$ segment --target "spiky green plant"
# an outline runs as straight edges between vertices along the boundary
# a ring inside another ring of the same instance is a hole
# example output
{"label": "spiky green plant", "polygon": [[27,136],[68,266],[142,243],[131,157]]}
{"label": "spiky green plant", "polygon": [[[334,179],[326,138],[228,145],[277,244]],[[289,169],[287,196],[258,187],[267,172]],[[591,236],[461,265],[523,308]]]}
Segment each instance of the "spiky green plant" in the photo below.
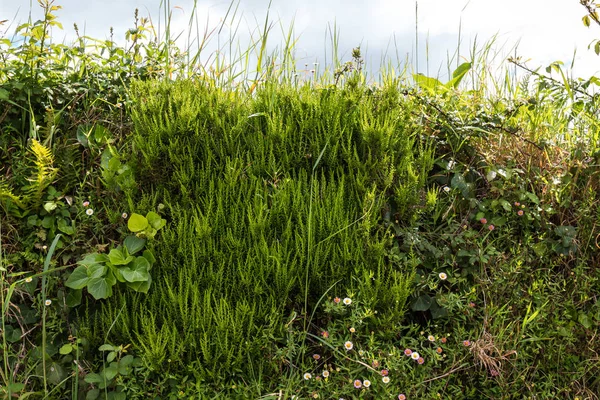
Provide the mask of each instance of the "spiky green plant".
{"label": "spiky green plant", "polygon": [[56,176],[58,170],[53,166],[54,158],[51,150],[34,139],[31,139],[30,146],[31,161],[34,165],[35,170],[33,175],[28,180],[29,184],[25,185],[21,190],[23,194],[19,195],[15,194],[9,183],[4,181],[0,182],[0,198],[9,209],[16,211],[12,205],[16,206],[21,212],[36,209],[41,205],[45,189],[52,183]]}

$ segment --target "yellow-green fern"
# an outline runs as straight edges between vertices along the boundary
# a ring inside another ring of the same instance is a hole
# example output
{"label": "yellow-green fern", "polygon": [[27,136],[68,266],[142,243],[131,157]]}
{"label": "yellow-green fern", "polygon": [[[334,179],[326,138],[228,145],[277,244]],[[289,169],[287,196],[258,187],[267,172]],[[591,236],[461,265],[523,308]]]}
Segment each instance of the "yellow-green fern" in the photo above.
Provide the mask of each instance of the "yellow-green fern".
{"label": "yellow-green fern", "polygon": [[28,210],[40,206],[45,189],[52,183],[57,173],[57,169],[53,167],[54,158],[51,150],[34,139],[31,140],[30,150],[33,155],[36,169],[35,174],[27,180],[31,183],[23,188],[23,193],[21,196],[15,195],[7,183],[0,181],[0,200],[10,200],[18,207],[23,210]]}

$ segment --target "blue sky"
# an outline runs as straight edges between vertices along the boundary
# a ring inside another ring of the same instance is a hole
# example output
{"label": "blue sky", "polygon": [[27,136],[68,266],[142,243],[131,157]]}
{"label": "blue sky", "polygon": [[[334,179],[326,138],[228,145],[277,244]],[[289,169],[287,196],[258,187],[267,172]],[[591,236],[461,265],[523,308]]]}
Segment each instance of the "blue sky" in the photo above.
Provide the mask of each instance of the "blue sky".
{"label": "blue sky", "polygon": [[[581,22],[584,11],[578,0],[504,0],[500,1],[480,0],[419,0],[418,6],[419,72],[442,76],[446,73],[445,60],[456,52],[459,40],[459,26],[461,35],[461,56],[468,60],[469,50],[475,40],[481,44],[496,35],[495,47],[500,61],[509,55],[521,55],[531,67],[545,66],[558,59],[570,64],[576,49],[575,70],[577,75],[587,77],[600,72],[600,58],[586,48],[592,40],[600,37],[600,27],[585,28]],[[401,59],[410,58],[411,65],[415,66],[415,0],[272,0],[270,19],[276,23],[272,32],[273,46],[279,43],[280,25],[287,29],[294,20],[296,34],[299,38],[296,57],[306,63],[318,62],[322,65],[330,56],[329,49],[331,43],[326,34],[328,27],[335,23],[340,33],[339,53],[347,60],[353,47],[360,45],[372,69],[376,69],[382,56],[386,54],[396,61],[396,51]],[[102,39],[108,37],[109,27],[113,26],[117,40],[124,40],[125,31],[133,25],[134,8],[139,8],[141,16],[151,16],[156,23],[160,14],[160,0],[56,0],[55,4],[63,7],[57,14],[65,29],[54,33],[54,39],[70,41],[74,36],[73,25],[74,21],[90,36]],[[269,0],[240,0],[236,23],[240,23],[237,37],[244,45],[264,21]],[[34,20],[40,17],[38,1],[22,0],[0,0],[0,20],[7,19],[12,23],[8,36],[18,23],[26,21],[31,8]],[[201,23],[213,27],[218,26],[227,13],[229,1],[199,1],[196,6]],[[170,0],[173,17],[172,29],[176,32],[186,31],[194,0]],[[236,27],[227,21],[220,42],[226,41],[228,32]],[[215,40],[206,51],[217,49]]]}

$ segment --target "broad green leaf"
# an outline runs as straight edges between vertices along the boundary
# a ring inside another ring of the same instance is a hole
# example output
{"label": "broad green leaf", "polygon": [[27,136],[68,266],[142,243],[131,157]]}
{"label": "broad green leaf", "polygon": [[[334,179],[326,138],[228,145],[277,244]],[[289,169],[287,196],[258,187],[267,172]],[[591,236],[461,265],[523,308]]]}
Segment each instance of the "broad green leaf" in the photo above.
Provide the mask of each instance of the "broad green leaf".
{"label": "broad green leaf", "polygon": [[81,265],[90,266],[96,264],[104,263],[108,261],[108,257],[106,255],[97,253],[91,253],[86,255],[83,259],[77,262],[77,263]]}
{"label": "broad green leaf", "polygon": [[9,98],[9,92],[6,90],[2,88],[0,88],[0,100],[8,100]]}
{"label": "broad green leaf", "polygon": [[78,141],[82,146],[87,147],[89,146],[89,136],[91,132],[91,128],[89,124],[85,124],[83,125],[79,125],[77,128],[76,137]]}
{"label": "broad green leaf", "polygon": [[103,381],[103,379],[99,374],[93,373],[89,373],[91,374],[87,374],[84,379],[86,383],[95,384],[99,383]]}
{"label": "broad green leaf", "polygon": [[107,277],[102,277],[100,278],[94,278],[89,280],[87,287],[88,291],[96,300],[101,299],[109,298],[112,294],[112,285],[108,281]]}
{"label": "broad green leaf", "polygon": [[57,208],[57,206],[58,206],[56,202],[46,202],[43,207],[49,213]]}
{"label": "broad green leaf", "polygon": [[412,306],[412,310],[415,311],[426,311],[430,308],[433,301],[431,297],[427,294],[423,294],[416,299]]}
{"label": "broad green leaf", "polygon": [[500,200],[499,201],[500,204],[505,210],[510,212],[512,210],[512,206],[511,205],[507,200],[502,199]]}
{"label": "broad green leaf", "polygon": [[166,222],[166,220],[162,219],[157,213],[150,211],[147,215],[147,219],[150,226],[156,230],[158,230],[165,226]]}
{"label": "broad green leaf", "polygon": [[72,352],[73,348],[74,347],[70,344],[65,344],[59,349],[59,353],[63,355],[66,355]]}
{"label": "broad green leaf", "polygon": [[151,275],[148,275],[148,280],[139,282],[128,282],[127,285],[128,287],[137,292],[146,293],[148,292],[151,285],[152,279]]}
{"label": "broad green leaf", "polygon": [[439,89],[442,89],[443,93],[447,91],[446,87],[439,80],[420,74],[413,74],[413,78],[416,84],[422,88],[427,90],[433,94]]}
{"label": "broad green leaf", "polygon": [[14,328],[14,327],[10,325],[6,325],[5,328],[5,334],[4,336],[8,342],[13,343],[15,343],[21,340],[22,331],[18,328]]}
{"label": "broad green leaf", "polygon": [[453,78],[446,84],[446,87],[451,88],[457,88],[460,83],[465,75],[471,68],[471,64],[470,62],[466,62],[457,67],[457,69],[452,73]]}
{"label": "broad green leaf", "polygon": [[591,329],[593,325],[593,324],[591,320],[588,315],[584,313],[580,313],[578,317],[578,322],[582,325],[587,329]]}
{"label": "broad green leaf", "polygon": [[143,216],[139,214],[135,213],[133,213],[130,217],[128,221],[128,227],[130,231],[135,232],[139,232],[143,230],[148,227],[148,220]]}
{"label": "broad green leaf", "polygon": [[118,350],[118,347],[112,346],[114,345],[107,344],[103,344],[97,349],[100,351],[114,351]]}
{"label": "broad green leaf", "polygon": [[111,362],[109,366],[103,370],[103,373],[107,380],[112,380],[118,373],[118,366],[116,362]]}
{"label": "broad green leaf", "polygon": [[89,267],[87,272],[90,279],[99,278],[105,275],[107,268],[105,265],[99,264],[94,264],[96,265],[92,265]]}
{"label": "broad green leaf", "polygon": [[148,269],[150,267],[149,263],[146,258],[142,257],[137,257],[131,266],[127,268],[121,268],[120,270],[124,278],[129,282],[139,282],[148,280],[149,276]]}
{"label": "broad green leaf", "polygon": [[95,127],[93,136],[96,143],[101,144],[105,142],[106,140],[110,138],[110,132],[108,129],[101,125],[96,125]]}
{"label": "broad green leaf", "polygon": [[121,249],[117,248],[118,249],[113,249],[110,251],[108,256],[111,263],[116,266],[122,265],[126,265],[135,259],[135,257],[133,256],[125,255],[123,251]]}
{"label": "broad green leaf", "polygon": [[68,287],[72,289],[81,289],[87,285],[89,281],[88,269],[85,265],[81,265],[75,269],[71,274],[67,280],[65,284]]}
{"label": "broad green leaf", "polygon": [[436,319],[443,318],[447,316],[448,316],[448,311],[444,308],[438,305],[437,301],[433,301],[430,307],[430,311],[433,318]]}
{"label": "broad green leaf", "polygon": [[150,265],[149,269],[156,261],[156,260],[153,254],[150,250],[145,250],[143,253],[143,257],[147,259]]}
{"label": "broad green leaf", "polygon": [[82,294],[82,290],[78,289],[80,290],[69,290],[65,300],[67,306],[72,308],[77,306],[81,304]]}
{"label": "broad green leaf", "polygon": [[100,394],[100,390],[96,388],[94,388],[87,392],[85,400],[97,400]]}
{"label": "broad green leaf", "polygon": [[132,235],[127,237],[124,241],[124,245],[127,249],[129,254],[132,255],[136,253],[141,250],[145,246],[146,240],[142,238],[139,238],[135,236]]}
{"label": "broad green leaf", "polygon": [[72,223],[70,224],[64,219],[59,217],[57,226],[60,231],[68,235],[72,235],[75,233],[75,229]]}
{"label": "broad green leaf", "polygon": [[58,362],[52,362],[46,365],[46,379],[54,385],[59,385],[66,375],[63,368]]}

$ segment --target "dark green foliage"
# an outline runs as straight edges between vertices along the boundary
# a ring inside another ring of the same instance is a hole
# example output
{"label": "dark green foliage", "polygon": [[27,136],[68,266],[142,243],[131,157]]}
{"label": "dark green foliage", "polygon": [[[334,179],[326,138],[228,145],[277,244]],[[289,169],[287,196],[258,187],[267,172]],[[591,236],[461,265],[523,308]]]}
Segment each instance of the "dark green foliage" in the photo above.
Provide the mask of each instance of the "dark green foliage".
{"label": "dark green foliage", "polygon": [[200,84],[178,82],[165,84],[137,84],[133,89],[136,100],[132,113],[135,131],[134,150],[139,156],[135,175],[146,191],[157,192],[170,220],[155,250],[157,260],[155,285],[146,297],[118,292],[113,303],[105,308],[102,326],[111,324],[120,305],[127,302],[128,310],[117,322],[116,331],[143,350],[145,361],[157,371],[194,363],[200,375],[209,382],[218,382],[240,372],[267,376],[282,366],[271,360],[277,347],[283,343],[284,318],[293,311],[311,314],[322,294],[337,283],[336,292],[359,291],[378,312],[391,332],[401,321],[413,269],[391,262],[388,255],[394,241],[380,222],[385,208],[398,207],[396,218],[409,218],[416,213],[430,160],[429,153],[415,153],[415,128],[391,89],[375,94],[301,88],[267,88],[244,100],[239,94],[207,89]]}

